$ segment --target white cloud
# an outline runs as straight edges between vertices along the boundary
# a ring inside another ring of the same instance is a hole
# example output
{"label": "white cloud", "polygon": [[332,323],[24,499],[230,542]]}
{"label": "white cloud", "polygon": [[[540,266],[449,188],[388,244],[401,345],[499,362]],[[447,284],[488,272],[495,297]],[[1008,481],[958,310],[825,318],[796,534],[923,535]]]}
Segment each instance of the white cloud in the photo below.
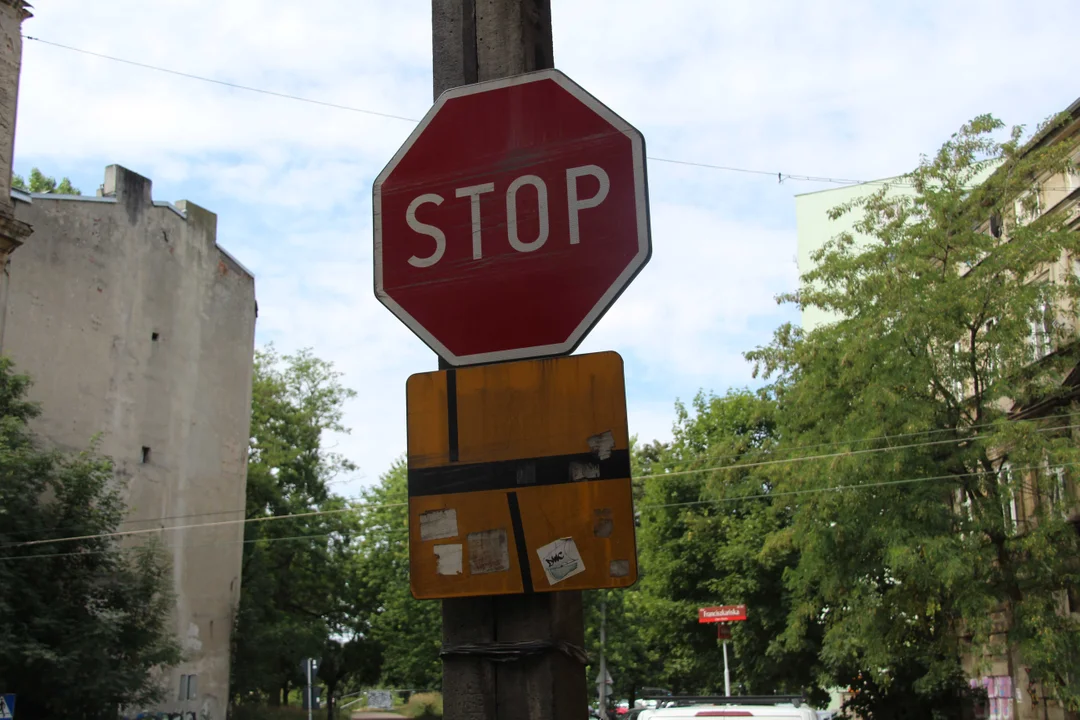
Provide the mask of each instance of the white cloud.
{"label": "white cloud", "polygon": [[[557,66],[645,132],[650,155],[772,171],[870,179],[904,172],[968,118],[989,110],[1012,122],[1034,122],[1072,102],[1076,89],[1070,55],[1080,10],[1074,0],[1045,0],[1036,14],[1021,3],[985,0],[939,3],[674,0],[553,0]],[[360,395],[347,412],[353,435],[336,440],[372,481],[404,448],[404,381],[409,374],[435,368],[435,357],[375,300],[371,291],[370,182],[414,126],[403,122],[216,86],[26,41],[16,156],[20,170],[35,164],[54,175],[93,166],[95,185],[102,166],[115,161],[152,177],[159,200],[185,197],[221,214],[219,241],[257,274],[260,341],[274,340],[284,349],[308,346],[337,364]],[[632,430],[643,438],[669,437],[674,397],[688,399],[700,387],[719,391],[749,382],[743,351],[768,340],[770,328],[793,315],[771,299],[795,283],[794,193],[823,186],[655,163],[649,165],[655,251],[653,260],[583,346],[583,350],[618,349],[627,359]],[[44,39],[200,75],[350,106],[417,118],[430,106],[430,1],[327,0],[316,7],[280,0],[163,2],[54,0],[39,4],[23,32]]]}

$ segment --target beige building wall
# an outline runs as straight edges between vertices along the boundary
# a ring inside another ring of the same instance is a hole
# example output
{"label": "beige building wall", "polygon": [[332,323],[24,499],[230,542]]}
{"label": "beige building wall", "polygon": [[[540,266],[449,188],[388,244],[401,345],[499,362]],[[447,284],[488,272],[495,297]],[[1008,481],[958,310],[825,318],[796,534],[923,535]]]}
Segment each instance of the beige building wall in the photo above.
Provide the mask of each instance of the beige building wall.
{"label": "beige building wall", "polygon": [[114,459],[117,479],[126,487],[131,519],[122,529],[153,529],[171,558],[177,601],[173,621],[187,659],[167,676],[169,702],[157,709],[200,718],[224,719],[228,697],[230,636],[240,590],[243,523],[173,530],[169,527],[243,519],[256,309],[253,276],[216,244],[216,215],[186,201],[174,205],[152,201],[150,180],[115,165],[106,170],[103,198],[16,193],[15,217],[33,227],[33,235],[12,255],[3,352],[35,380],[30,396],[44,408],[34,430],[64,450],[82,450],[100,433],[100,452]]}
{"label": "beige building wall", "polygon": [[21,0],[0,0],[0,343],[4,332],[3,311],[8,291],[8,258],[30,233],[32,229],[14,218],[14,210],[11,198],[11,172],[17,112],[18,90],[21,70],[22,22],[31,16],[26,3]]}

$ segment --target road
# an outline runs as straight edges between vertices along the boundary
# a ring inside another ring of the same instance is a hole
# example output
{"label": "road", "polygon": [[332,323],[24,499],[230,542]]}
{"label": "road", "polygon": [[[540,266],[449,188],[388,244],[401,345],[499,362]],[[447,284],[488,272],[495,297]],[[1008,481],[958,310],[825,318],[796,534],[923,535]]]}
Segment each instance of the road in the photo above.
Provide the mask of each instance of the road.
{"label": "road", "polygon": [[402,716],[397,714],[379,711],[361,711],[351,715],[352,720],[402,720]]}

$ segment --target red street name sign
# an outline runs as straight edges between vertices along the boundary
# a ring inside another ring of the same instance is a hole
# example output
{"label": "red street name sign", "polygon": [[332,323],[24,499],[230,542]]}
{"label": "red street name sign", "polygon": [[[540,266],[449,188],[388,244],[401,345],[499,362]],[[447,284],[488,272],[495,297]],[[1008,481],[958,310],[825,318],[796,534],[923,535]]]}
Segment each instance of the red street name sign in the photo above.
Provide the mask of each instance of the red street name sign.
{"label": "red street name sign", "polygon": [[458,366],[568,354],[575,348],[651,257],[644,141],[641,133],[557,70],[548,70],[451,89],[442,95],[373,184],[374,280],[376,297],[445,361]]}
{"label": "red street name sign", "polygon": [[747,609],[745,605],[733,605],[731,606],[720,606],[704,608],[699,609],[699,623],[745,621],[747,618]]}

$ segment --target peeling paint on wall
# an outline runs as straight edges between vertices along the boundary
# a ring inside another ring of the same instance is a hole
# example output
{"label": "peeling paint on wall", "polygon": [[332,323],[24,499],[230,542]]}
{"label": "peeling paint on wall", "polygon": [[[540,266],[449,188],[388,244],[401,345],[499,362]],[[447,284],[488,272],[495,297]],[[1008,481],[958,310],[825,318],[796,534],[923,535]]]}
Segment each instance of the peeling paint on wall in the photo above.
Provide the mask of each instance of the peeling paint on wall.
{"label": "peeling paint on wall", "polygon": [[202,643],[200,639],[200,633],[199,626],[195,623],[189,622],[187,637],[185,641],[185,646],[188,650],[197,652],[202,649]]}
{"label": "peeling paint on wall", "polygon": [[501,528],[468,534],[468,542],[470,573],[475,574],[482,574],[507,571],[510,567],[508,540],[506,530]]}

